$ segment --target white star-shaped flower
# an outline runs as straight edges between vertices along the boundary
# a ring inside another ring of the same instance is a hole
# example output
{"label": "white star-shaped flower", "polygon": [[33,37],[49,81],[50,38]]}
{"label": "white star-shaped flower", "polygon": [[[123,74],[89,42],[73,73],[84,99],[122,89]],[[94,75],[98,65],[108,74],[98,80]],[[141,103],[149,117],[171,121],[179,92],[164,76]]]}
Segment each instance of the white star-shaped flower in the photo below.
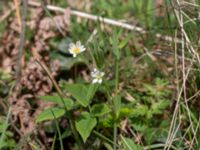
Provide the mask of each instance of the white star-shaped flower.
{"label": "white star-shaped flower", "polygon": [[92,83],[97,83],[101,84],[102,83],[102,79],[105,73],[98,70],[99,69],[94,68],[94,69],[91,73],[92,79],[93,77]]}
{"label": "white star-shaped flower", "polygon": [[69,46],[69,51],[71,55],[72,53],[73,57],[75,57],[82,52],[86,50],[84,46],[80,44],[82,43],[79,41],[75,42],[77,43],[70,43]]}

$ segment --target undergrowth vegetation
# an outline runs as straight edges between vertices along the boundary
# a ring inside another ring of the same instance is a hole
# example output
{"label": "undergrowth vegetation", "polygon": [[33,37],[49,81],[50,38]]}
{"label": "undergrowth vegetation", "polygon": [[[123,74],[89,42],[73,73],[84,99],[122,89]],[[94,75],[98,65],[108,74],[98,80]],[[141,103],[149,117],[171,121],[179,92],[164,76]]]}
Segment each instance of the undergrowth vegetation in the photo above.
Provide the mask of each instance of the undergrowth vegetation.
{"label": "undergrowth vegetation", "polygon": [[[200,132],[199,128],[200,120],[199,108],[200,104],[199,98],[200,80],[199,69],[200,59],[199,55],[200,25],[200,0],[178,0],[174,1],[168,0],[63,0],[30,1],[26,5],[26,0],[21,0],[21,4],[17,4],[20,0],[0,2],[0,13],[5,15],[0,15],[0,149],[5,150],[44,150],[142,150],[157,150],[161,149],[168,150],[200,150]],[[91,19],[84,12],[97,16],[101,16],[102,18]],[[106,18],[113,19],[111,24]],[[79,14],[73,11],[80,10]],[[68,8],[63,10],[57,8]]]}

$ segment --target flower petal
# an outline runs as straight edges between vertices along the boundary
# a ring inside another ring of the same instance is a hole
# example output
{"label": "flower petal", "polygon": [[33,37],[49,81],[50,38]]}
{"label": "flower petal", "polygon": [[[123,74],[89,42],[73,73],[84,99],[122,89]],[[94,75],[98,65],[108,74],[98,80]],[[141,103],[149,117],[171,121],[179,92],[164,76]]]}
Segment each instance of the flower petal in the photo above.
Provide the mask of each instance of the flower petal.
{"label": "flower petal", "polygon": [[86,50],[86,48],[82,47],[80,48],[80,52],[82,52]]}
{"label": "flower petal", "polygon": [[79,41],[77,41],[76,44],[76,46],[80,47],[81,46],[81,42]]}
{"label": "flower petal", "polygon": [[96,79],[93,79],[92,84],[93,82],[93,84],[98,82],[98,79],[94,78]]}
{"label": "flower petal", "polygon": [[98,83],[101,84],[102,82],[102,78],[98,80]]}
{"label": "flower petal", "polygon": [[101,78],[102,77],[106,74],[103,72],[99,73],[101,74]]}

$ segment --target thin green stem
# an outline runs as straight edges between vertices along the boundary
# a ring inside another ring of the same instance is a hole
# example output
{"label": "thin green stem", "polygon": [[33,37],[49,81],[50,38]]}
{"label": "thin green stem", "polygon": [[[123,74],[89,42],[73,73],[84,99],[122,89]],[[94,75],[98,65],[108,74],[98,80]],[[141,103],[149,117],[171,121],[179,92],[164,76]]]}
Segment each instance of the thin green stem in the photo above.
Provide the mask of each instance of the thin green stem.
{"label": "thin green stem", "polygon": [[114,135],[114,142],[113,149],[116,150],[117,148],[117,124],[115,120],[114,125],[113,131]]}
{"label": "thin green stem", "polygon": [[118,93],[118,89],[119,79],[119,61],[120,60],[116,59],[115,66],[115,83],[116,95]]}
{"label": "thin green stem", "polygon": [[0,145],[3,145],[4,140],[6,133],[6,131],[9,125],[9,119],[11,115],[11,110],[12,110],[10,106],[9,108],[6,120],[4,124],[3,125],[2,131],[1,134],[2,132],[0,139]]}
{"label": "thin green stem", "polygon": [[[112,144],[114,144],[114,142],[107,137],[100,133],[96,131],[93,131],[94,135],[95,134],[104,140]],[[119,147],[118,144],[117,147]]]}
{"label": "thin green stem", "polygon": [[51,150],[54,150],[56,140],[57,136],[57,134],[54,135],[53,144],[51,146]]}
{"label": "thin green stem", "polygon": [[[119,79],[119,61],[120,60],[116,59],[115,66],[115,89],[116,95],[118,93],[118,89]],[[116,117],[115,117],[113,129],[113,135],[114,139],[113,137],[114,142],[113,149],[116,150],[117,150],[117,126]],[[116,111],[114,115],[116,116]],[[114,98],[113,100],[115,100]]]}
{"label": "thin green stem", "polygon": [[55,119],[56,127],[58,132],[59,138],[61,149],[62,150],[64,150],[63,141],[62,143],[62,138],[60,130],[58,123],[58,122],[53,111],[51,110],[52,113]]}

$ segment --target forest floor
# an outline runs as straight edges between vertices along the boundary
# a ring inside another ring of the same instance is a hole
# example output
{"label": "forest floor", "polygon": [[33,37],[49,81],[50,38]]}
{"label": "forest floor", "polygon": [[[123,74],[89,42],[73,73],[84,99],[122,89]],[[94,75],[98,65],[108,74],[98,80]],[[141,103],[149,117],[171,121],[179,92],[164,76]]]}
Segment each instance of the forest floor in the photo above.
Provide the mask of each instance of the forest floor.
{"label": "forest floor", "polygon": [[199,48],[200,40],[200,0],[178,0],[174,1],[166,0],[46,0],[15,0],[11,1],[1,0],[0,5],[0,149],[7,150],[127,150],[200,150],[200,144],[200,61]]}

